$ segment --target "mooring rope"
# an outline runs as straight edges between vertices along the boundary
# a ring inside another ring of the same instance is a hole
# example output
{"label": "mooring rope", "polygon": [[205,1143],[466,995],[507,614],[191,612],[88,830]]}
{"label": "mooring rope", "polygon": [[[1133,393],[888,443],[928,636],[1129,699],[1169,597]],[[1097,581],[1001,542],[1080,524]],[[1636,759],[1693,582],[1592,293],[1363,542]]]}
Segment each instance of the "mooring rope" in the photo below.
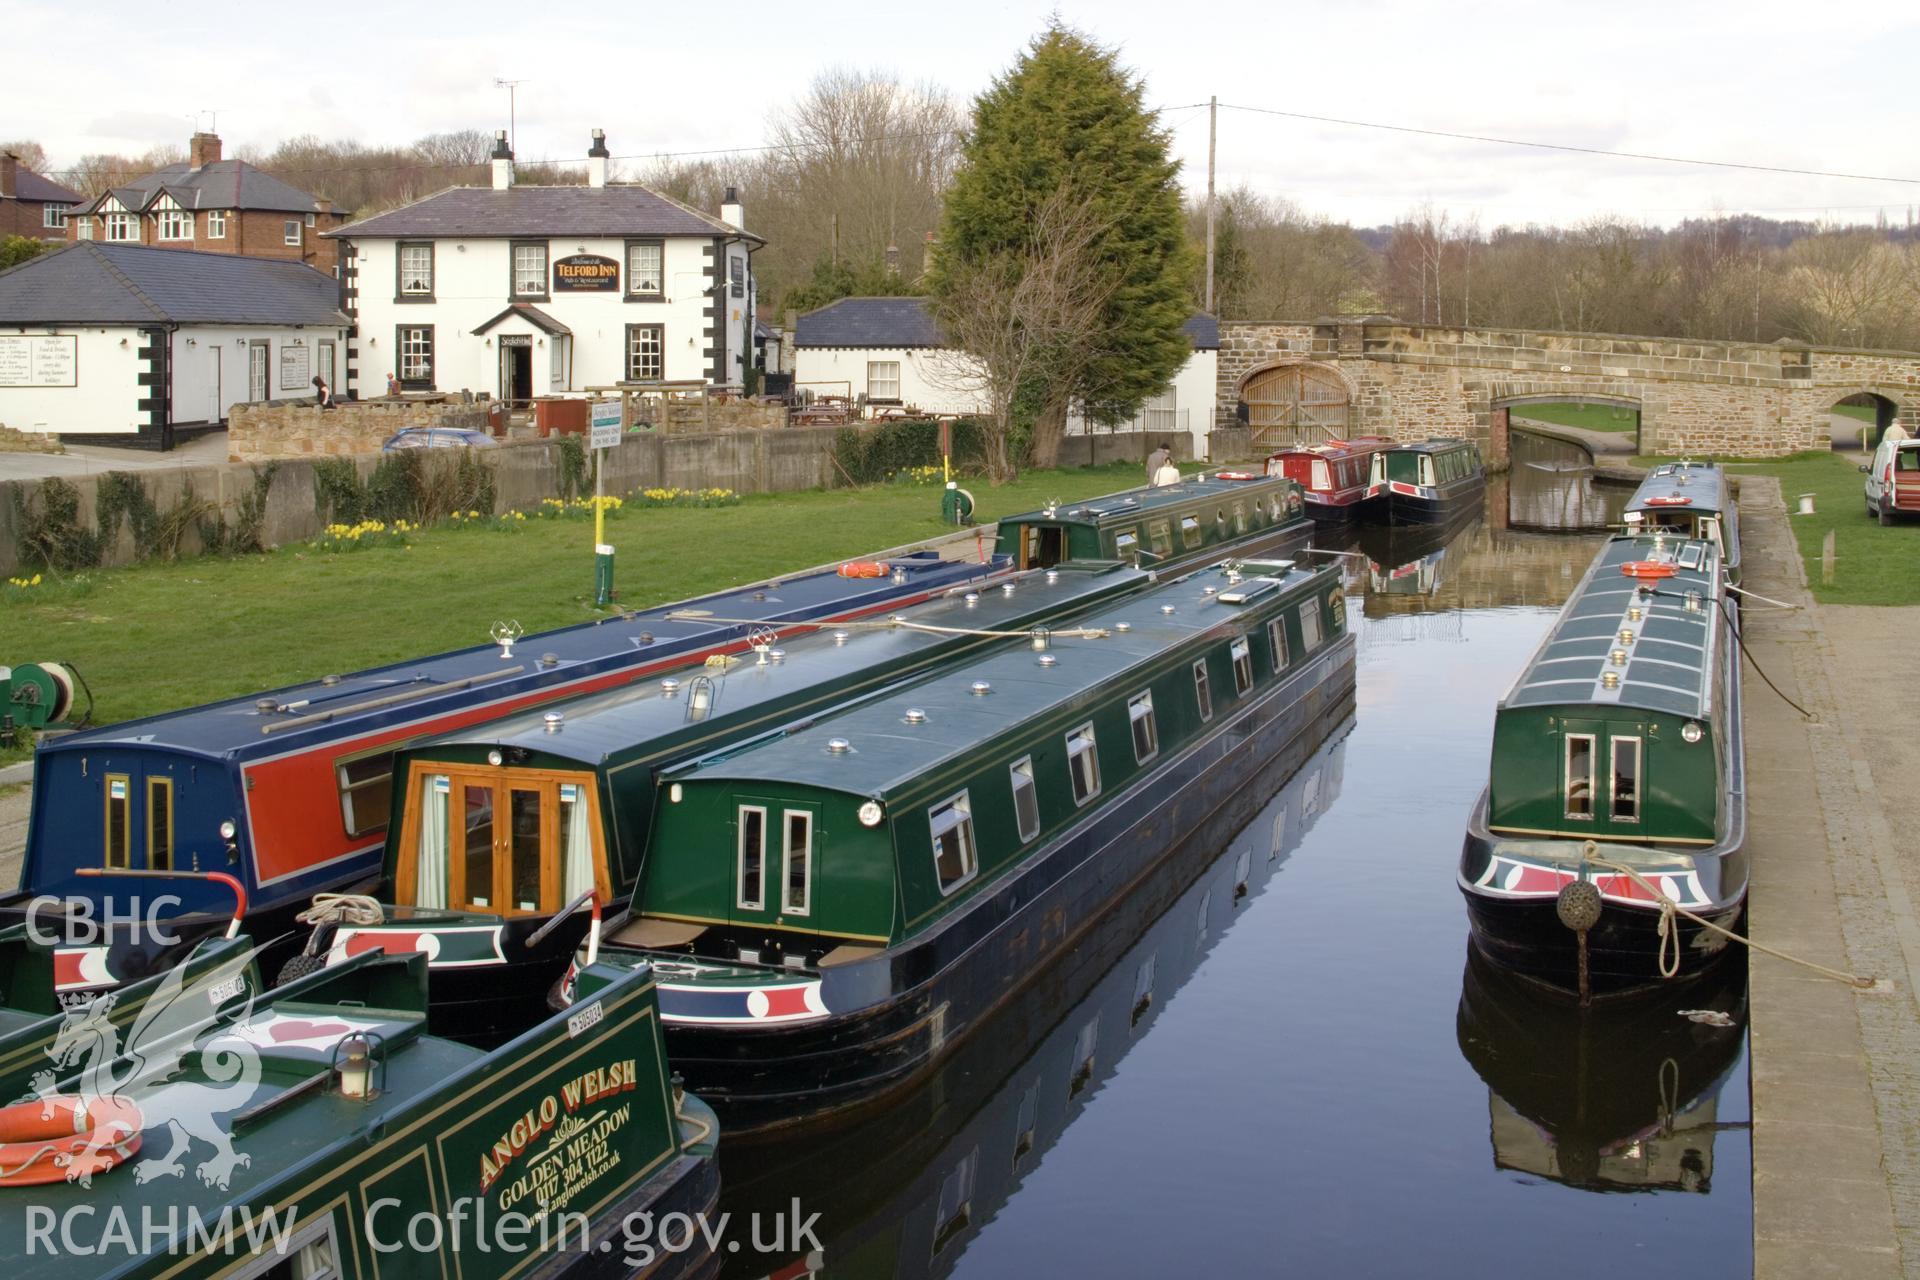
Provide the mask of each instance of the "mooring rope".
{"label": "mooring rope", "polygon": [[[858,630],[889,630],[902,628],[932,634],[1014,639],[1034,637],[1033,630],[1011,630],[952,627],[902,620],[783,621],[777,625],[781,628],[809,627],[817,629]],[[1108,638],[1112,633],[1106,628],[1083,627],[1066,629],[1049,629],[1044,633],[1051,638]],[[759,619],[731,619],[700,615],[699,621],[724,625],[770,625]],[[678,620],[677,615],[669,615],[669,619]]]}
{"label": "mooring rope", "polygon": [[1760,601],[1766,604],[1777,608],[1791,611],[1803,608],[1802,606],[1776,600],[1731,584],[1726,584],[1726,590],[1745,597]]}
{"label": "mooring rope", "polygon": [[1683,916],[1701,926],[1752,949],[1859,988],[1872,988],[1877,980],[1830,968],[1783,952],[1733,932],[1681,906],[1630,866],[1598,857],[1589,841],[1583,859],[1586,863],[1622,874],[1655,898],[1660,906],[1658,967],[1663,978],[1673,978],[1678,974],[1681,955],[1678,929],[1675,916]]}
{"label": "mooring rope", "polygon": [[385,922],[384,911],[381,903],[371,896],[354,894],[322,893],[315,895],[311,906],[297,915],[298,922],[309,925],[342,924],[357,926],[379,925]]}

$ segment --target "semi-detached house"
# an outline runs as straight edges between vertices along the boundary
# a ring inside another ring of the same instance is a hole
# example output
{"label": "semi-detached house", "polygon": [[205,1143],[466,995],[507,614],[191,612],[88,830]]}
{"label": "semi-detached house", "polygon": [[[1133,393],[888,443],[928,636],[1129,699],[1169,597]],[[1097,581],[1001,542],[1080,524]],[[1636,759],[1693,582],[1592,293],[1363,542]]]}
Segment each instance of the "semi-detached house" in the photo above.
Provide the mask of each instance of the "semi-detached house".
{"label": "semi-detached house", "polygon": [[740,389],[753,358],[754,281],[750,255],[764,242],[744,229],[742,206],[731,188],[717,218],[639,185],[609,183],[606,137],[594,130],[585,186],[519,186],[504,132],[495,140],[491,187],[456,187],[328,233],[346,242],[345,300],[357,328],[350,349],[350,387],[363,396],[381,395],[391,373],[404,391],[472,391],[515,402],[618,384],[676,382]]}

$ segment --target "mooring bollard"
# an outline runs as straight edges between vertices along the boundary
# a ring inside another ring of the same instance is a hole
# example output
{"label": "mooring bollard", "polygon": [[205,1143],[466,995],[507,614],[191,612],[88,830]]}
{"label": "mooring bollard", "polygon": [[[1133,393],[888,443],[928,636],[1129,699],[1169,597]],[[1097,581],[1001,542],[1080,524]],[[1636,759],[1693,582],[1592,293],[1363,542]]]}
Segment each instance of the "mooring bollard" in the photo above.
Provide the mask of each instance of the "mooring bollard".
{"label": "mooring bollard", "polygon": [[1803,493],[1798,496],[1798,507],[1797,514],[1804,515],[1811,515],[1815,513],[1815,493]]}

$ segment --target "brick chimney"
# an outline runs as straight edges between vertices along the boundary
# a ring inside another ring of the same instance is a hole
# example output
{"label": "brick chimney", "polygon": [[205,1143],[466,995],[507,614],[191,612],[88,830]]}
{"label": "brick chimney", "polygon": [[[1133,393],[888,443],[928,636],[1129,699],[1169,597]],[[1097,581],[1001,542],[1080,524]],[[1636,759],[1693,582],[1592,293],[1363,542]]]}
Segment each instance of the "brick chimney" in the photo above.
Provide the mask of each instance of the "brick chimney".
{"label": "brick chimney", "polygon": [[496,190],[507,190],[514,185],[513,153],[507,142],[507,132],[499,129],[496,133],[496,142],[490,157],[492,173],[492,187]]}
{"label": "brick chimney", "polygon": [[192,135],[189,146],[191,168],[198,169],[222,159],[222,143],[219,135],[209,132],[200,131]]}
{"label": "brick chimney", "polygon": [[725,190],[719,216],[721,221],[738,230],[744,230],[744,209],[735,187],[729,185]]}
{"label": "brick chimney", "polygon": [[329,198],[323,197],[315,197],[315,203],[316,221],[321,224],[324,230],[324,220],[332,214],[333,207]]}
{"label": "brick chimney", "polygon": [[898,276],[900,272],[900,250],[896,243],[889,242],[884,252],[884,262],[886,273],[891,276]]}
{"label": "brick chimney", "polygon": [[18,157],[10,152],[0,153],[0,198],[12,198],[16,195],[19,164]]}
{"label": "brick chimney", "polygon": [[602,188],[607,185],[610,156],[606,143],[604,129],[594,128],[591,132],[591,146],[587,153],[588,161],[587,172],[589,187]]}

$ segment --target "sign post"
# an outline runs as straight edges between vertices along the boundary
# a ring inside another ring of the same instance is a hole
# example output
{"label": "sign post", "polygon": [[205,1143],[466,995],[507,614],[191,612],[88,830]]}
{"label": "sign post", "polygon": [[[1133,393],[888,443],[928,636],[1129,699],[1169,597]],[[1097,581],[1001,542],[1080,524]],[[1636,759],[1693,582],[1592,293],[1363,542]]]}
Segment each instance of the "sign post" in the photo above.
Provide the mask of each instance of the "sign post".
{"label": "sign post", "polygon": [[591,407],[589,446],[594,454],[594,532],[595,554],[594,579],[595,605],[607,605],[612,601],[614,548],[604,541],[604,473],[605,451],[618,445],[621,438],[623,417],[621,400],[594,400]]}

